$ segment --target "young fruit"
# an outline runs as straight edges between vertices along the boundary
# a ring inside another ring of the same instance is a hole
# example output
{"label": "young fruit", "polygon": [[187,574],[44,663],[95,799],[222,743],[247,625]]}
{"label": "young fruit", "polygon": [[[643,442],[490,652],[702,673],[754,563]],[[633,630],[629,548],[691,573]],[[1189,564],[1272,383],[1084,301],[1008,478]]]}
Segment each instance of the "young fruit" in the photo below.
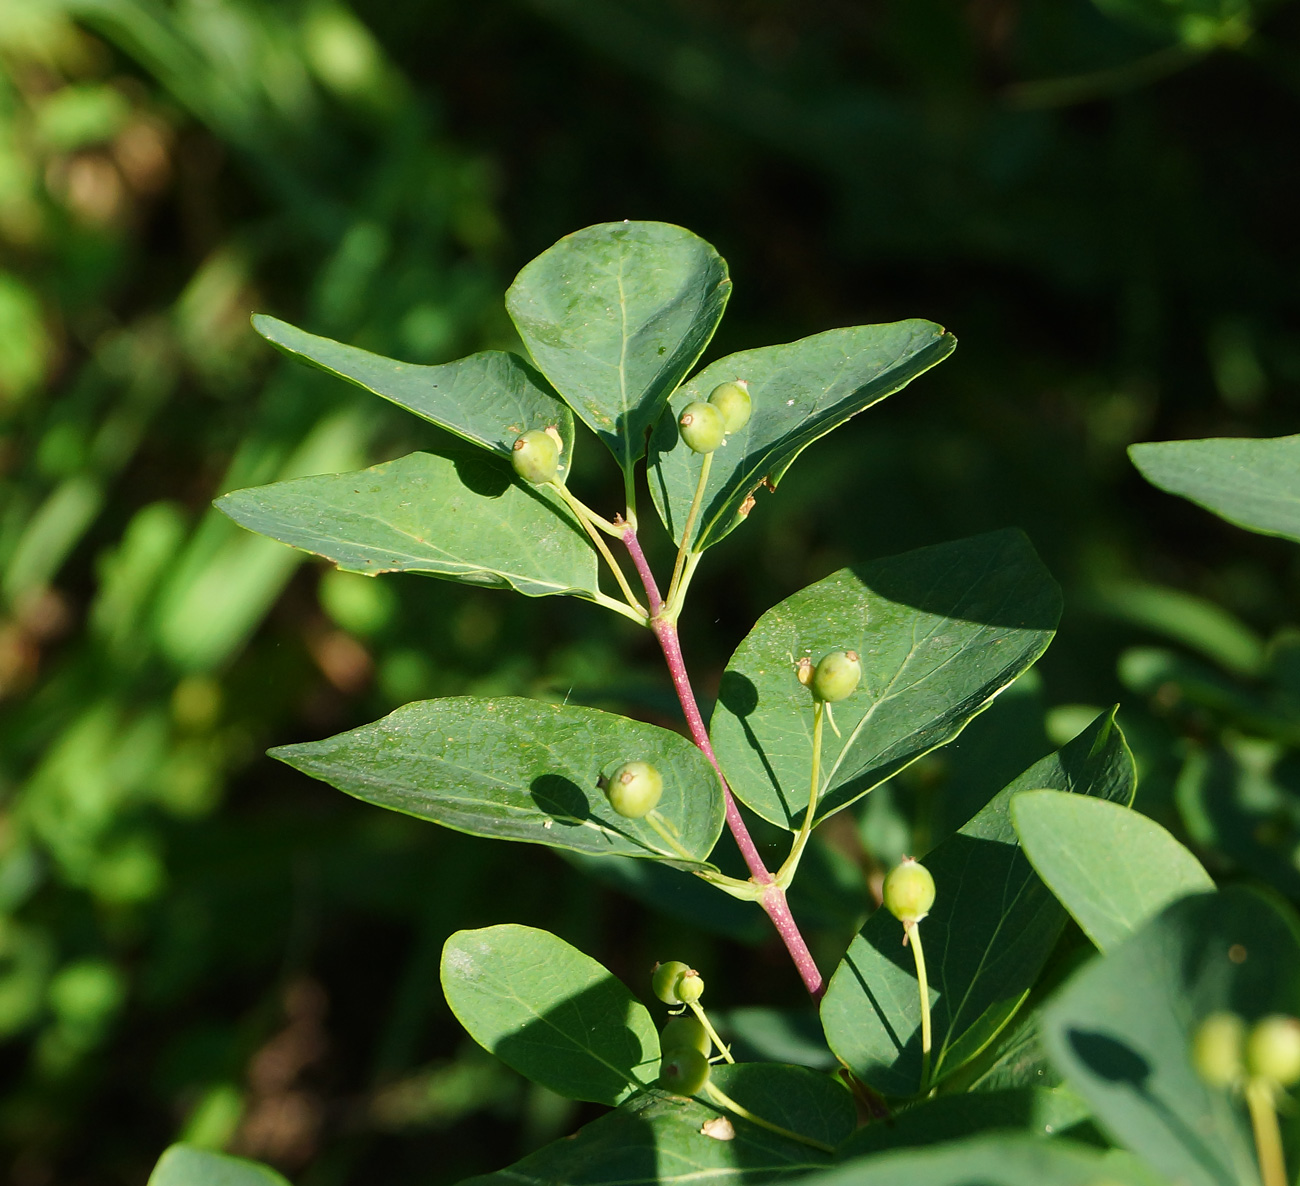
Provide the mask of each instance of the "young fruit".
{"label": "young fruit", "polygon": [[859,655],[854,650],[830,652],[820,660],[814,672],[811,685],[813,693],[820,700],[832,703],[845,699],[855,691],[861,679],[861,664]]}
{"label": "young fruit", "polygon": [[697,400],[687,405],[678,420],[682,439],[695,453],[707,454],[716,450],[722,443],[725,432],[724,414],[711,404]]}
{"label": "young fruit", "polygon": [[558,470],[559,448],[554,438],[544,430],[530,430],[519,436],[512,446],[511,461],[515,472],[526,481],[533,484],[541,484],[554,480]]}
{"label": "young fruit", "polygon": [[1246,1027],[1240,1016],[1230,1012],[1222,1011],[1208,1015],[1200,1024],[1193,1035],[1191,1055],[1194,1068],[1201,1079],[1212,1086],[1229,1087],[1238,1082],[1244,1075],[1242,1055]]}
{"label": "young fruit", "polygon": [[684,1003],[690,1003],[697,1002],[703,994],[704,988],[704,981],[695,970],[691,969],[680,977],[676,986],[676,993]]}
{"label": "young fruit", "polygon": [[886,876],[883,888],[883,904],[898,919],[905,924],[918,923],[926,917],[935,900],[935,887],[933,879],[928,870],[912,858],[906,858]]}
{"label": "young fruit", "polygon": [[679,994],[678,987],[680,982],[687,974],[699,980],[697,973],[686,964],[680,961],[668,961],[655,964],[652,970],[652,989],[656,997],[666,1004],[673,1006],[684,1004],[686,1000]]}
{"label": "young fruit", "polygon": [[689,1013],[681,1016],[670,1019],[664,1027],[660,1036],[661,1050],[666,1052],[685,1047],[696,1049],[706,1057],[710,1054],[712,1047],[711,1040],[705,1028],[698,1018]]}
{"label": "young fruit", "polygon": [[681,1095],[693,1095],[701,1090],[710,1077],[710,1065],[706,1057],[699,1050],[692,1047],[678,1047],[662,1055],[659,1085],[665,1089]]}
{"label": "young fruit", "polygon": [[752,408],[752,401],[748,391],[748,384],[742,380],[720,384],[714,388],[708,398],[708,402],[719,410],[723,416],[725,433],[729,434],[737,431],[749,421]]}
{"label": "young fruit", "polygon": [[1278,1014],[1264,1017],[1252,1027],[1245,1043],[1245,1064],[1251,1076],[1261,1078],[1279,1086],[1288,1087],[1300,1082],[1300,1021],[1293,1017]]}
{"label": "young fruit", "polygon": [[643,817],[656,807],[662,795],[663,783],[662,777],[653,765],[642,761],[630,761],[621,765],[611,774],[604,787],[605,794],[612,807],[618,814],[627,818],[638,819]]}

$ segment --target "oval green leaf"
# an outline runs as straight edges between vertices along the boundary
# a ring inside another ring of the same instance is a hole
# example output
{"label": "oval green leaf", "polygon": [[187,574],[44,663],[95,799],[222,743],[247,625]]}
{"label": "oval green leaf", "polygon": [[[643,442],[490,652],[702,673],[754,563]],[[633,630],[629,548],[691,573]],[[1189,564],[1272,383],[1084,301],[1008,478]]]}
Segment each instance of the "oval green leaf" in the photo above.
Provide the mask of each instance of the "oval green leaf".
{"label": "oval green leaf", "polygon": [[743,521],[748,512],[747,500],[764,484],[773,491],[795,458],[809,445],[946,358],[956,346],[956,339],[931,321],[911,320],[898,323],[831,330],[798,341],[734,354],[709,365],[674,394],[651,439],[649,484],[654,502],[674,539],[680,543],[704,459],[681,443],[676,419],[687,403],[706,399],[718,384],[739,379],[748,382],[753,408],[749,422],[713,454],[702,508],[693,533],[692,548],[698,552],[720,540]]}
{"label": "oval green leaf", "polygon": [[[269,754],[362,800],[478,836],[535,843],[597,855],[621,855],[665,860],[684,869],[704,864],[721,832],[724,816],[721,787],[710,763],[690,741],[665,729],[594,709],[549,704],[524,698],[479,699],[466,697],[414,702],[369,725],[324,740],[275,748]],[[657,813],[676,843],[675,848],[645,819],[627,819],[614,812],[597,784],[600,777],[627,759],[651,761],[665,780]]]}
{"label": "oval green leaf", "polygon": [[1065,1140],[1044,1140],[1035,1136],[1009,1135],[985,1135],[926,1149],[911,1149],[855,1160],[834,1171],[805,1177],[804,1186],[1011,1186],[1168,1186],[1132,1158],[1116,1151],[1101,1152],[1092,1147]]}
{"label": "oval green leaf", "polygon": [[155,1167],[148,1181],[148,1186],[289,1186],[287,1180],[271,1168],[262,1164],[190,1146],[178,1144],[167,1149]]}
{"label": "oval green leaf", "polygon": [[559,476],[566,474],[572,459],[574,426],[571,410],[558,398],[542,376],[516,355],[501,351],[485,351],[443,365],[420,365],[405,363],[314,335],[273,317],[257,314],[251,319],[254,330],[287,356],[351,382],[477,445],[508,459],[515,439],[527,430],[554,428],[562,440]]}
{"label": "oval green leaf", "polygon": [[683,228],[655,221],[598,224],[565,237],[523,268],[506,294],[507,309],[536,365],[627,470],[646,450],[646,436],[666,401],[699,358],[721,319],[731,288],[725,262],[707,242]]}
{"label": "oval green leaf", "polygon": [[1130,459],[1148,481],[1171,494],[1182,496],[1244,529],[1300,541],[1300,435],[1268,439],[1241,439],[1227,438],[1135,444],[1129,448]]}
{"label": "oval green leaf", "polygon": [[735,795],[763,818],[793,831],[808,809],[813,716],[811,696],[797,678],[795,662],[804,655],[816,660],[831,650],[854,649],[861,655],[863,679],[857,692],[832,707],[839,736],[830,728],[824,729],[818,819],[840,810],[923,755],[952,739],[1047,648],[1060,613],[1060,591],[1021,532],[1003,531],[923,549],[837,572],[799,592],[765,613],[734,654],[724,674],[711,724],[712,742]]}
{"label": "oval green leaf", "polygon": [[442,985],[452,1012],[476,1041],[525,1077],[568,1098],[615,1105],[654,1080],[658,1073],[659,1042],[652,1016],[622,983],[596,961],[547,931],[516,925],[503,925],[454,933],[445,944],[441,964]]}
{"label": "oval green leaf", "polygon": [[1294,1013],[1300,994],[1300,943],[1293,914],[1274,898],[1241,886],[1180,899],[1112,950],[1082,968],[1042,1011],[1042,1030],[1048,1053],[1069,1084],[1088,1101],[1101,1128],[1171,1181],[1193,1186],[1258,1186],[1260,1181],[1246,1108],[1231,1093],[1205,1084],[1192,1066],[1190,1052],[1194,1027],[1211,1012],[1230,1009],[1250,1021],[1270,1012]]}
{"label": "oval green leaf", "polygon": [[302,478],[225,494],[214,506],[246,528],[333,561],[340,569],[371,575],[390,572],[416,572],[470,584],[512,588],[529,596],[570,594],[599,601],[596,553],[556,494],[515,481],[507,463],[467,451],[462,454],[417,453],[358,472]]}
{"label": "oval green leaf", "polygon": [[1196,857],[1155,821],[1121,804],[1047,790],[1032,790],[1018,793],[1011,802],[1011,817],[1026,856],[1044,882],[1098,948],[1108,951],[1171,903],[1188,894],[1212,891],[1215,884]]}
{"label": "oval green leaf", "polygon": [[[577,1133],[548,1145],[499,1173],[471,1179],[460,1186],[555,1186],[558,1182],[575,1186],[695,1186],[704,1181],[713,1186],[734,1186],[800,1177],[834,1164],[831,1155],[764,1129],[704,1103],[652,1090],[633,1097],[616,1111],[582,1127]],[[725,1118],[735,1131],[731,1139],[710,1135],[705,1127]]]}
{"label": "oval green leaf", "polygon": [[[1033,985],[1059,937],[1067,916],[1021,852],[1010,818],[1010,802],[1017,791],[1046,787],[1128,803],[1136,786],[1133,759],[1111,713],[1102,716],[1058,752],[1038,762],[993,798],[977,815],[924,859],[938,890],[934,906],[920,926],[930,983],[933,1046],[930,1085],[941,1082],[983,1051],[1015,1013]],[[902,945],[903,928],[887,911],[878,910],[867,921],[833,975],[820,1010],[830,1048],[862,1079],[888,1096],[912,1096],[922,1090],[919,993],[912,951]]]}

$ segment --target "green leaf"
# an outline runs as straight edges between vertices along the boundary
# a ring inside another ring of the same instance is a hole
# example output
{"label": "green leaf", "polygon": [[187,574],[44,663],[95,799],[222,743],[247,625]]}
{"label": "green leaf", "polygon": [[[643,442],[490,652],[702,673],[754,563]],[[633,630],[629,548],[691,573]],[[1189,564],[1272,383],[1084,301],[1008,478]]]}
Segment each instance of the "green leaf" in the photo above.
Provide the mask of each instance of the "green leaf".
{"label": "green leaf", "polygon": [[1268,439],[1237,439],[1229,438],[1137,444],[1129,447],[1129,457],[1147,480],[1169,493],[1183,496],[1242,528],[1300,542],[1300,435]]}
{"label": "green leaf", "polygon": [[717,1065],[712,1072],[710,1081],[736,1102],[760,1118],[827,1145],[837,1146],[849,1138],[857,1126],[856,1109],[852,1096],[843,1084],[826,1074],[801,1066],[759,1062]]}
{"label": "green leaf", "polygon": [[1011,817],[1024,851],[1035,870],[1092,941],[1102,950],[1110,950],[1173,901],[1189,894],[1212,891],[1215,884],[1196,857],[1158,823],[1120,804],[1047,790],[1035,790],[1018,793],[1011,803]]}
{"label": "green leaf", "polygon": [[931,321],[911,320],[898,323],[831,330],[799,341],[734,354],[711,364],[676,392],[651,438],[649,485],[655,504],[674,539],[680,543],[703,460],[680,441],[677,419],[687,403],[706,399],[717,384],[738,379],[747,381],[754,409],[748,423],[713,454],[706,491],[691,546],[698,552],[719,541],[742,522],[748,513],[747,500],[765,482],[773,491],[795,458],[809,445],[946,358],[956,346],[956,339]]}
{"label": "green leaf", "polygon": [[289,1186],[285,1178],[269,1167],[258,1163],[177,1143],[166,1150],[155,1167],[148,1181],[148,1186]]}
{"label": "green leaf", "polygon": [[[724,813],[720,783],[708,760],[690,741],[668,730],[593,709],[549,704],[524,698],[481,699],[465,697],[410,703],[376,722],[322,741],[277,747],[269,754],[362,800],[478,836],[529,842],[594,854],[650,857],[688,868],[705,861],[721,833]],[[665,781],[657,813],[682,850],[674,849],[647,819],[627,819],[614,812],[596,783],[616,766],[630,759],[650,761]]]}
{"label": "green leaf", "polygon": [[646,435],[667,399],[697,361],[719,323],[731,289],[725,262],[708,243],[680,227],[654,222],[620,222],[595,225],[565,237],[523,268],[506,294],[507,309],[538,368],[627,469],[645,452]]}
{"label": "green leaf", "polygon": [[763,818],[793,831],[808,809],[813,710],[810,694],[797,678],[795,662],[804,655],[816,660],[833,649],[855,649],[861,656],[863,679],[858,691],[832,708],[840,734],[824,729],[818,819],[840,810],[929,751],[951,740],[1047,648],[1060,612],[1059,590],[1020,531],[1003,531],[936,546],[842,570],[799,592],[765,613],[734,654],[723,676],[711,727],[712,741],[735,795]]}
{"label": "green leaf", "polygon": [[[635,1097],[614,1112],[583,1126],[576,1134],[550,1144],[499,1173],[471,1179],[461,1186],[649,1186],[692,1186],[706,1180],[711,1186],[730,1186],[797,1177],[832,1165],[831,1155],[767,1131],[716,1107],[651,1090]],[[734,1140],[719,1139],[700,1131],[707,1122],[716,1120],[724,1114],[734,1126]]]}
{"label": "green leaf", "polygon": [[836,1170],[804,1178],[805,1186],[1012,1186],[1167,1186],[1132,1158],[1116,1151],[1104,1152],[1066,1140],[1049,1140],[1017,1134],[986,1136],[944,1144],[934,1148],[911,1149],[855,1160]]}
{"label": "green leaf", "polygon": [[1293,1012],[1300,989],[1300,946],[1292,917],[1269,896],[1240,886],[1214,893],[1180,899],[1113,950],[1084,967],[1042,1011],[1043,1036],[1050,1056],[1072,1085],[1090,1104],[1098,1123],[1112,1137],[1170,1179],[1188,1186],[1259,1186],[1252,1137],[1244,1106],[1228,1092],[1205,1084],[1191,1065],[1190,1048],[1195,1025],[1211,1012],[1231,1009],[1251,1021],[1269,1012]]}
{"label": "green leaf", "polygon": [[567,473],[573,453],[574,429],[572,413],[535,370],[515,354],[499,351],[482,352],[443,365],[419,365],[404,363],[306,332],[276,318],[259,314],[252,317],[253,328],[272,345],[289,356],[348,381],[386,399],[476,445],[509,459],[514,440],[525,431],[555,427],[561,438],[560,477]]}
{"label": "green leaf", "polygon": [[622,983],[597,962],[549,932],[516,924],[455,932],[443,947],[441,982],[452,1012],[476,1041],[522,1075],[568,1098],[615,1106],[658,1076],[659,1040],[651,1014]]}
{"label": "green leaf", "polygon": [[1064,1132],[1088,1118],[1088,1109],[1074,1093],[1062,1088],[1027,1087],[1007,1090],[974,1092],[937,1096],[896,1114],[889,1122],[871,1124],[857,1131],[839,1152],[845,1159],[895,1149],[927,1146],[1001,1130],[1019,1130],[1046,1137]]}
{"label": "green leaf", "polygon": [[358,472],[302,478],[229,493],[216,501],[216,507],[246,528],[334,561],[340,569],[370,575],[401,571],[418,572],[471,584],[512,588],[529,596],[571,594],[597,601],[599,593],[595,550],[557,496],[543,489],[528,487],[515,480],[507,464],[469,452],[461,454],[417,453]]}
{"label": "green leaf", "polygon": [[[933,1042],[931,1083],[938,1083],[979,1053],[1012,1017],[1036,980],[1065,923],[1065,912],[1042,884],[1020,849],[1008,812],[1013,795],[1024,789],[1049,787],[1127,804],[1136,784],[1132,758],[1111,712],[1102,716],[1065,747],[1032,766],[990,801],[974,818],[925,858],[938,890],[933,909],[920,927],[930,983]],[[902,945],[903,928],[887,911],[877,910],[858,934],[833,976],[820,1009],[830,1048],[862,1079],[888,1096],[914,1095],[921,1089],[920,1006],[913,954]]]}

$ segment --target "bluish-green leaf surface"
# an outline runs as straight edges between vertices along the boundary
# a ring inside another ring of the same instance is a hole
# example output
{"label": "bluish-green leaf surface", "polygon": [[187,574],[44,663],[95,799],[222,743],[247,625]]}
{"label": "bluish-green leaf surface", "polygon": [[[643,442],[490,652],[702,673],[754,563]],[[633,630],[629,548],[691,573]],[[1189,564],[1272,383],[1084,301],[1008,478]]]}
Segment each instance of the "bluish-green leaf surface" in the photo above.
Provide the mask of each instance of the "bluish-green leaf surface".
{"label": "bluish-green leaf surface", "polygon": [[445,944],[441,964],[442,989],[455,1016],[476,1041],[522,1075],[568,1098],[615,1105],[656,1079],[659,1061],[659,1039],[650,1013],[621,982],[596,961],[547,931],[516,925],[502,925],[454,933]]}
{"label": "bluish-green leaf surface", "polygon": [[567,593],[594,600],[599,592],[596,551],[556,494],[515,480],[507,462],[468,451],[462,454],[417,453],[358,472],[302,478],[229,493],[216,501],[217,508],[248,529],[333,561],[340,569],[371,575],[390,572],[416,572],[472,584],[512,588],[531,597]]}
{"label": "bluish-green leaf surface", "polygon": [[625,470],[646,451],[646,436],[666,401],[701,355],[722,316],[731,288],[725,262],[709,244],[685,229],[656,221],[597,224],[565,237],[523,268],[506,294],[507,309],[538,368],[612,452]]}
{"label": "bluish-green leaf surface", "polygon": [[1129,448],[1129,456],[1144,477],[1159,488],[1188,499],[1243,528],[1300,542],[1300,435],[1268,439],[1239,439],[1227,438],[1135,444]]}
{"label": "bluish-green leaf surface", "polygon": [[[1023,789],[1052,788],[1128,804],[1136,786],[1133,759],[1111,713],[1103,715],[1061,750],[1035,764],[990,801],[975,817],[931,852],[925,861],[938,891],[933,908],[920,927],[929,976],[933,1035],[931,1083],[940,1082],[982,1051],[1015,1013],[1037,978],[1064,925],[1066,913],[1042,883],[1021,850],[1009,815],[1012,796]],[[878,910],[866,923],[834,973],[820,1009],[830,1048],[862,1079],[888,1096],[914,1096],[921,1088],[920,1005],[913,953],[902,945],[902,925],[885,910]]]}
{"label": "bluish-green leaf surface", "polygon": [[1215,894],[1195,895],[1176,902],[1111,951],[1083,967],[1041,1012],[1047,1051],[1072,1087],[1085,1097],[1102,1129],[1171,1180],[1189,1186],[1259,1186],[1250,1122],[1240,1098],[1204,1083],[1191,1064],[1190,1049],[1195,1026],[1209,1013],[1231,1009],[1251,1021],[1270,1012],[1294,1013],[1300,996],[1300,950],[1293,914],[1276,899],[1243,887],[1232,887]]}
{"label": "bluish-green leaf surface", "polygon": [[[720,784],[709,762],[691,742],[668,730],[590,708],[549,704],[525,698],[482,699],[466,697],[414,702],[371,724],[321,741],[277,747],[269,754],[362,800],[479,836],[536,843],[593,854],[651,857],[687,867],[705,862],[722,829],[724,813]],[[597,781],[626,760],[647,760],[657,767],[665,784],[657,811],[682,851],[675,850],[645,819],[628,819],[612,811]]]}
{"label": "bluish-green leaf surface", "polygon": [[713,455],[704,499],[690,545],[697,551],[716,543],[742,522],[747,514],[746,500],[763,484],[774,490],[795,458],[809,445],[946,358],[956,346],[956,339],[931,321],[911,320],[897,323],[830,330],[795,342],[741,352],[712,363],[675,393],[651,439],[649,484],[655,504],[674,539],[680,543],[704,459],[682,443],[676,420],[687,403],[706,399],[718,384],[739,379],[748,382],[753,407],[748,424],[728,437]]}
{"label": "bluish-green leaf surface", "polygon": [[1087,935],[1101,950],[1109,950],[1172,902],[1188,894],[1212,891],[1215,884],[1196,857],[1158,823],[1121,804],[1047,790],[1033,790],[1018,793],[1011,802],[1011,817],[1024,852],[1039,875]]}
{"label": "bluish-green leaf surface", "polygon": [[515,439],[525,431],[554,427],[562,440],[559,477],[566,475],[572,457],[574,430],[572,411],[557,397],[543,377],[516,355],[501,351],[486,351],[442,365],[407,364],[309,333],[268,315],[253,315],[253,329],[283,353],[353,383],[477,445],[508,459]]}
{"label": "bluish-green leaf surface", "polygon": [[897,1113],[885,1122],[864,1125],[838,1150],[840,1157],[853,1158],[905,1147],[922,1147],[999,1131],[1018,1131],[1046,1137],[1063,1133],[1087,1118],[1088,1110],[1079,1097],[1066,1088],[1025,1087],[998,1091],[980,1091],[937,1096]]}
{"label": "bluish-green leaf surface", "polygon": [[806,1186],[1168,1186],[1132,1158],[1117,1151],[1101,1152],[1091,1147],[1064,1140],[1048,1140],[1024,1135],[992,1135],[957,1141],[930,1148],[904,1150],[855,1160],[834,1171],[816,1174],[805,1179]]}
{"label": "bluish-green leaf surface", "polygon": [[[615,1112],[586,1125],[575,1134],[547,1146],[501,1172],[469,1180],[463,1186],[648,1186],[707,1182],[725,1186],[793,1179],[834,1164],[832,1156],[805,1144],[774,1134],[740,1117],[705,1103],[652,1090],[633,1097]],[[726,1117],[734,1127],[734,1139],[722,1139],[702,1131],[706,1123]]]}
{"label": "bluish-green leaf surface", "polygon": [[815,662],[831,650],[855,649],[861,657],[863,676],[858,691],[833,706],[836,731],[824,729],[818,819],[841,809],[929,751],[949,741],[1043,653],[1053,634],[1061,606],[1059,590],[1020,531],[1002,531],[935,546],[842,570],[798,592],[763,615],[728,663],[711,723],[712,742],[734,793],[760,816],[785,828],[796,828],[808,809],[813,720],[812,697],[796,676],[796,660],[807,655]]}
{"label": "bluish-green leaf surface", "polygon": [[148,1181],[148,1186],[290,1186],[284,1177],[269,1167],[258,1163],[178,1143],[166,1150],[155,1167]]}

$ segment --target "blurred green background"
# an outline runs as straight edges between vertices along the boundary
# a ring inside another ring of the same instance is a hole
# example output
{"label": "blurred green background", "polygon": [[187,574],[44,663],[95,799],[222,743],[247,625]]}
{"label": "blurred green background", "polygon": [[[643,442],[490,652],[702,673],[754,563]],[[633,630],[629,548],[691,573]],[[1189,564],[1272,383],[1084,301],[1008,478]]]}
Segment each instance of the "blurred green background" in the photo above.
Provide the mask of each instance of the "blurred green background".
{"label": "blurred green background", "polygon": [[[255,308],[366,348],[425,363],[516,343],[501,296],[517,269],[560,236],[592,222],[638,217],[683,223],[715,244],[731,264],[736,295],[708,358],[841,325],[928,316],[962,339],[953,359],[813,449],[702,567],[684,634],[688,659],[705,694],[759,612],[842,564],[1009,524],[1024,527],[1066,590],[1066,618],[1049,656],[954,745],[878,791],[819,844],[796,906],[827,966],[869,908],[882,863],[926,850],[1012,775],[1116,699],[1143,773],[1138,805],[1180,831],[1221,877],[1261,879],[1300,899],[1300,549],[1240,531],[1144,485],[1124,456],[1133,440],[1300,431],[1300,5],[1214,0],[356,0],[0,0],[0,1174],[13,1186],[142,1184],[160,1150],[177,1136],[271,1161],[303,1185],[441,1183],[500,1167],[589,1114],[525,1083],[466,1040],[440,997],[436,960],[451,930],[507,920],[547,926],[605,961],[639,990],[654,958],[694,961],[725,1007],[797,1008],[799,985],[757,914],[621,868],[573,869],[553,854],[469,839],[356,803],[261,756],[267,745],[336,733],[415,698],[467,692],[567,698],[671,724],[674,704],[648,635],[581,602],[535,601],[421,579],[340,575],[237,528],[207,508],[226,489],[383,461],[432,441],[437,431],[341,383],[278,359],[247,327]],[[617,510],[615,477],[589,447],[576,480],[599,510]],[[748,1014],[751,1028],[794,1042],[799,1014]]]}

